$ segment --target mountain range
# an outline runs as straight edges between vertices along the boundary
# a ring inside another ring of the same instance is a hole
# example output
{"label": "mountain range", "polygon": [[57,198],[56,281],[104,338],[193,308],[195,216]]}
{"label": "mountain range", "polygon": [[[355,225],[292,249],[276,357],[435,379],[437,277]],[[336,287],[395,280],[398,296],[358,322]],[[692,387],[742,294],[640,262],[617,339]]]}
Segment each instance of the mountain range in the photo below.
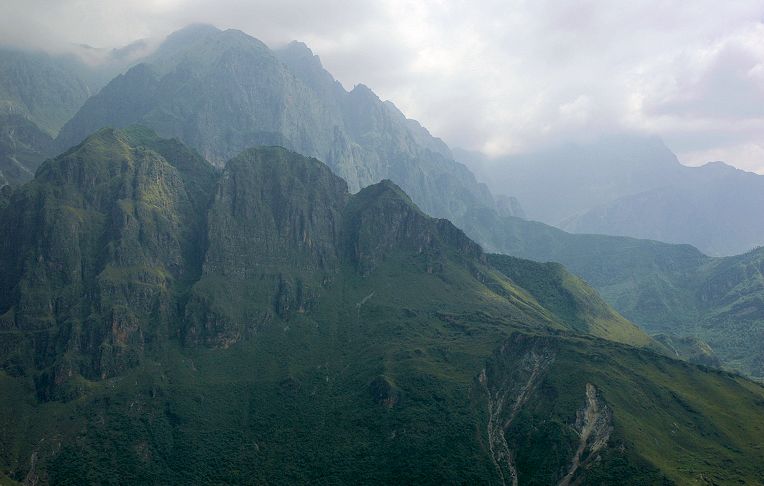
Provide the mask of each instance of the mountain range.
{"label": "mountain range", "polygon": [[[121,72],[94,95],[67,106],[72,118],[43,128],[57,111],[33,115],[29,101],[4,119],[0,208],[0,235],[0,483],[302,483],[685,484],[763,484],[764,387],[718,366],[762,378],[764,310],[761,250],[724,258],[708,256],[694,247],[618,236],[575,234],[516,216],[534,217],[536,201],[493,196],[441,141],[362,84],[347,92],[304,44],[295,42],[275,51],[240,31],[195,25],[172,34],[151,54],[108,65]],[[86,89],[93,75],[73,70]],[[666,155],[651,142],[639,150]]]}
{"label": "mountain range", "polygon": [[161,136],[178,138],[217,166],[246,148],[259,144],[278,145],[323,160],[338,175],[347,181],[352,192],[384,179],[390,179],[403,189],[429,214],[458,222],[464,213],[474,206],[494,208],[495,203],[485,186],[479,184],[464,166],[454,161],[447,146],[414,121],[407,119],[391,102],[383,102],[366,86],[360,84],[348,93],[322,68],[319,60],[304,44],[293,43],[275,52],[257,39],[235,30],[222,31],[210,26],[191,26],[170,36],[151,56],[112,81],[86,103],[63,127],[56,141],[57,149],[62,150],[79,142],[92,132],[104,126],[123,127],[138,123],[153,129]]}
{"label": "mountain range", "polygon": [[[328,161],[329,168],[348,182],[351,193],[387,177],[402,188],[428,214],[449,219],[489,251],[544,261],[559,261],[592,284],[616,309],[651,333],[667,334],[677,339],[697,338],[716,353],[724,366],[761,377],[762,305],[756,297],[760,286],[758,273],[744,270],[732,273],[726,287],[738,289],[731,295],[707,295],[699,290],[715,280],[715,262],[696,250],[624,238],[587,236],[575,237],[536,222],[516,218],[526,215],[518,200],[502,196],[496,199],[460,164],[453,161],[448,147],[413,120],[406,119],[390,102],[382,102],[362,84],[348,92],[332,77],[304,44],[295,42],[275,51],[240,31],[223,31],[207,25],[195,25],[172,34],[153,52],[87,99],[52,141],[27,115],[6,116],[4,137],[0,139],[7,168],[3,173],[18,181],[28,179],[43,159],[76,143],[103,126],[128,126],[137,122],[151,127],[164,136],[175,136],[207,156],[219,168],[223,160],[257,143],[276,144]],[[684,168],[659,140],[620,136],[587,146],[566,146],[512,165],[527,168],[512,173],[513,190],[531,207],[528,218],[559,219],[588,207],[601,205],[623,192],[639,192],[657,184],[658,174],[666,182],[691,181],[687,174],[704,172],[707,186],[722,187],[726,180],[758,181],[759,176],[729,169]],[[72,66],[56,58],[35,55],[20,64],[52,83],[58,78],[44,75],[55,66]],[[86,86],[87,70],[70,70],[59,91],[71,85]],[[696,230],[726,238],[733,234],[706,223],[695,225]],[[682,254],[679,272],[675,272],[674,254]],[[749,185],[739,183],[735,193],[745,194]],[[53,115],[42,114],[35,118],[41,124]],[[648,224],[661,218],[641,217],[639,221]],[[729,305],[747,311],[729,313]],[[603,281],[601,274],[618,276]],[[711,177],[720,172],[733,177]],[[757,267],[742,263],[741,269]]]}
{"label": "mountain range", "polygon": [[2,226],[19,228],[0,239],[1,418],[0,466],[6,482],[48,483],[329,482],[474,482],[538,484],[581,482],[606,485],[617,478],[629,484],[672,484],[697,480],[759,482],[764,475],[761,441],[764,388],[741,377],[669,358],[663,347],[606,305],[591,288],[560,266],[486,254],[449,221],[427,217],[395,184],[385,180],[351,195],[345,182],[319,161],[276,147],[249,148],[218,169],[177,141],[158,138],[150,130],[137,127],[122,130],[104,129],[40,167],[33,181],[13,191],[0,214]]}
{"label": "mountain range", "polygon": [[53,140],[58,134],[62,126],[78,111],[89,97],[97,92],[109,81],[145,55],[150,43],[143,41],[138,41],[122,48],[108,50],[82,46],[69,46],[68,53],[53,54],[15,47],[0,47],[0,185],[17,185],[32,179],[35,171],[42,161],[57,154]]}
{"label": "mountain range", "polygon": [[676,338],[696,338],[710,347],[723,365],[760,380],[764,379],[764,280],[764,250],[757,249],[741,255],[726,257],[709,257],[690,245],[678,245],[627,237],[569,233],[541,223],[514,217],[500,217],[489,211],[475,211],[465,220],[470,221],[463,229],[491,252],[503,253],[542,262],[558,262],[595,288],[609,305],[651,334],[667,334]]}
{"label": "mountain range", "polygon": [[764,176],[736,169],[721,162],[712,162],[700,167],[684,167],[658,137],[622,134],[608,136],[586,143],[568,143],[540,149],[535,152],[489,159],[479,153],[457,150],[457,159],[468,165],[480,179],[486,181],[493,193],[516,196],[523,206],[527,217],[576,233],[626,236],[695,246],[705,253],[714,256],[729,256],[744,253],[764,244],[764,225],[758,215],[759,208],[764,207]]}

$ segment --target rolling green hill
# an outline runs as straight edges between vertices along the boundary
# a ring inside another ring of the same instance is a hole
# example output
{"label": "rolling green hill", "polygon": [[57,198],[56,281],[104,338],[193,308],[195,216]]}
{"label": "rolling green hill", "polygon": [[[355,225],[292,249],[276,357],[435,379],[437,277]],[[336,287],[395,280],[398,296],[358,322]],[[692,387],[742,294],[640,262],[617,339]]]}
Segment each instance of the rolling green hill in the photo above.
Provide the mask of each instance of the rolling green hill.
{"label": "rolling green hill", "polygon": [[4,482],[81,483],[454,483],[525,484],[611,484],[762,483],[764,388],[743,378],[675,360],[654,352],[662,348],[602,302],[591,288],[559,267],[505,257],[489,257],[449,221],[429,218],[394,184],[386,180],[351,195],[345,183],[320,162],[273,146],[247,150],[218,170],[176,141],[159,139],[144,128],[103,130],[41,167],[33,181],[11,193],[0,222],[20,229],[0,238],[0,474]]}
{"label": "rolling green hill", "polygon": [[472,224],[464,228],[467,234],[486,245],[487,249],[542,262],[550,261],[559,262],[596,289],[606,301],[625,317],[652,334],[667,334],[680,338],[696,338],[709,345],[724,366],[759,379],[764,378],[764,283],[762,276],[764,249],[757,249],[742,255],[730,257],[708,257],[690,245],[677,245],[625,237],[571,234],[543,224],[510,217],[500,218],[488,211],[471,213]]}
{"label": "rolling green hill", "polygon": [[613,341],[624,342],[652,348],[661,351],[660,347],[646,340],[641,330],[637,330],[634,326],[604,302],[594,289],[569,272],[559,263],[539,263],[507,256],[506,255],[488,255],[488,262],[512,281],[528,292],[544,307],[552,312],[579,333],[596,335]]}

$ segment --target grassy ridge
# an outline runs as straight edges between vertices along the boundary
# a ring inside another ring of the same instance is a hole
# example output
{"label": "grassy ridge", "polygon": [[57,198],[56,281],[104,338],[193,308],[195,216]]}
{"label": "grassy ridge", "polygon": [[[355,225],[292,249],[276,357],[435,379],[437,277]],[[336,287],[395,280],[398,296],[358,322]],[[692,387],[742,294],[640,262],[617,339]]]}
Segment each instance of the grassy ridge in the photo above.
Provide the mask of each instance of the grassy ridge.
{"label": "grassy ridge", "polygon": [[553,261],[562,263],[572,273],[580,277],[597,290],[604,300],[626,318],[652,334],[667,334],[680,338],[693,337],[708,344],[724,366],[761,380],[764,375],[764,299],[764,249],[756,249],[742,255],[719,258],[708,257],[690,245],[674,245],[654,241],[612,236],[573,234],[539,223],[510,217],[497,219],[492,213],[479,211],[472,214],[473,224],[464,228],[466,232],[489,249],[541,262]]}

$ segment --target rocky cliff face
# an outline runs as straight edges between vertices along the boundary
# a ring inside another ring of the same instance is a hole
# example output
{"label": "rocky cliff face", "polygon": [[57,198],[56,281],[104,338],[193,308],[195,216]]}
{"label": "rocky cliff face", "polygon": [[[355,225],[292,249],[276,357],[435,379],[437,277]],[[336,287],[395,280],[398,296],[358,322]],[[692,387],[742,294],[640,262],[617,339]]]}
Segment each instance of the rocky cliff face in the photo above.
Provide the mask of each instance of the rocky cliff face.
{"label": "rocky cliff face", "polygon": [[194,286],[186,314],[185,339],[189,341],[226,346],[255,331],[258,325],[271,321],[275,316],[287,320],[292,314],[308,312],[316,302],[321,288],[331,282],[339,269],[341,258],[342,213],[349,197],[346,184],[334,175],[325,165],[279,148],[274,147],[247,151],[229,162],[219,179],[207,218],[207,247],[201,279]]}
{"label": "rocky cliff face", "polygon": [[445,256],[438,254],[447,248],[456,250],[467,259],[483,260],[482,249],[446,220],[434,220],[423,213],[415,206],[404,192],[390,181],[386,180],[364,189],[352,198],[346,217],[347,251],[362,273],[369,273],[390,253],[404,250],[425,256],[427,272],[432,272],[439,259]]}
{"label": "rocky cliff face", "polygon": [[448,221],[432,219],[420,211],[402,190],[388,180],[365,188],[356,195],[350,195],[346,184],[323,164],[277,147],[248,150],[229,162],[218,181],[214,198],[207,217],[207,247],[201,279],[194,285],[186,311],[184,334],[185,341],[225,347],[257,332],[259,327],[271,323],[274,319],[287,321],[295,315],[309,314],[341,276],[342,269],[351,266],[366,277],[385,259],[403,254],[421,255],[424,259],[422,270],[431,273],[441,268],[448,252],[462,253],[465,259],[483,260],[481,249]]}
{"label": "rocky cliff face", "polygon": [[[311,313],[348,271],[366,278],[382,265],[412,257],[412,269],[426,275],[441,275],[449,265],[463,266],[470,278],[506,299],[529,299],[503,277],[487,269],[482,249],[447,220],[429,218],[393,182],[383,181],[350,195],[346,183],[322,163],[275,146],[248,150],[229,161],[221,172],[176,141],[159,139],[149,130],[136,127],[125,130],[104,129],[41,167],[35,180],[10,195],[0,223],[19,230],[5,235],[1,248],[0,323],[13,339],[4,354],[5,364],[39,371],[39,396],[56,399],[72,376],[101,379],[120,374],[140,362],[146,349],[178,337],[185,344],[226,348],[257,333],[264,326]],[[634,326],[605,311],[587,328],[570,316],[543,310],[542,299],[522,304],[539,319],[549,319],[549,325],[602,334],[598,321],[617,329],[630,329]],[[651,342],[635,329],[613,338],[644,345]]]}
{"label": "rocky cliff face", "polygon": [[360,85],[348,93],[336,82],[304,44],[294,43],[275,53],[259,41],[239,31],[220,31],[211,27],[197,26],[172,34],[153,56],[116,79],[88,101],[61,131],[56,145],[62,150],[80,141],[91,132],[105,126],[123,127],[137,122],[155,129],[161,135],[182,140],[218,166],[245,149],[258,145],[278,145],[321,160],[348,183],[351,193],[385,179],[392,180],[407,192],[417,204],[430,214],[457,220],[472,206],[493,207],[494,203],[486,188],[478,183],[464,166],[452,160],[449,148],[413,120],[409,120],[391,103],[382,101],[367,87]]}
{"label": "rocky cliff face", "polygon": [[133,128],[122,131],[106,128],[60,156],[43,164],[35,181],[10,194],[0,222],[19,231],[6,233],[0,248],[1,275],[0,325],[11,337],[2,354],[3,365],[19,370],[37,370],[37,392],[42,399],[65,398],[78,391],[66,389],[73,376],[104,380],[139,364],[146,349],[178,336],[186,344],[227,347],[257,332],[260,326],[310,312],[348,264],[366,276],[389,257],[401,254],[423,255],[426,273],[438,272],[453,253],[466,260],[483,261],[482,250],[449,222],[426,217],[396,185],[386,180],[351,196],[345,183],[324,164],[277,147],[248,150],[230,161],[220,173],[176,141],[158,139],[150,130]]}
{"label": "rocky cliff face", "polygon": [[132,147],[128,134],[104,129],[77,147],[42,166],[35,181],[15,192],[1,218],[3,226],[17,228],[3,239],[0,259],[2,263],[2,326],[16,343],[4,352],[5,361],[20,362],[22,367],[43,370],[37,379],[39,396],[50,399],[63,390],[59,386],[77,374],[91,379],[111,377],[138,363],[149,338],[168,334],[167,324],[176,313],[172,287],[192,277],[198,250],[193,236],[199,229],[196,195],[187,186],[190,172],[199,171],[202,176],[212,177],[213,170],[199,157],[172,162],[146,146]]}

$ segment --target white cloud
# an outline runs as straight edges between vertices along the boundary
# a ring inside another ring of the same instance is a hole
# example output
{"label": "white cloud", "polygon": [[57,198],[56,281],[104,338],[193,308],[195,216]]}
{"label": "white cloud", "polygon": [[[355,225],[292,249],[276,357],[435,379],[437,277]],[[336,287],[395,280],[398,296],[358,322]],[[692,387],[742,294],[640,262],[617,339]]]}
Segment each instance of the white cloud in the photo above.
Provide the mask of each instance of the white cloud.
{"label": "white cloud", "polygon": [[0,41],[49,46],[72,42],[103,46],[123,45],[137,38],[159,36],[191,22],[210,22],[222,28],[239,28],[272,45],[298,38],[308,43],[346,88],[362,81],[451,144],[496,153],[523,150],[561,139],[579,139],[617,130],[636,130],[660,134],[684,159],[695,164],[699,157],[724,154],[726,162],[753,169],[762,153],[750,148],[761,146],[764,123],[764,8],[759,0],[671,2],[652,0],[630,2],[543,0],[385,0],[348,2],[339,0],[138,0],[129,2],[105,0],[5,0],[0,7]]}

